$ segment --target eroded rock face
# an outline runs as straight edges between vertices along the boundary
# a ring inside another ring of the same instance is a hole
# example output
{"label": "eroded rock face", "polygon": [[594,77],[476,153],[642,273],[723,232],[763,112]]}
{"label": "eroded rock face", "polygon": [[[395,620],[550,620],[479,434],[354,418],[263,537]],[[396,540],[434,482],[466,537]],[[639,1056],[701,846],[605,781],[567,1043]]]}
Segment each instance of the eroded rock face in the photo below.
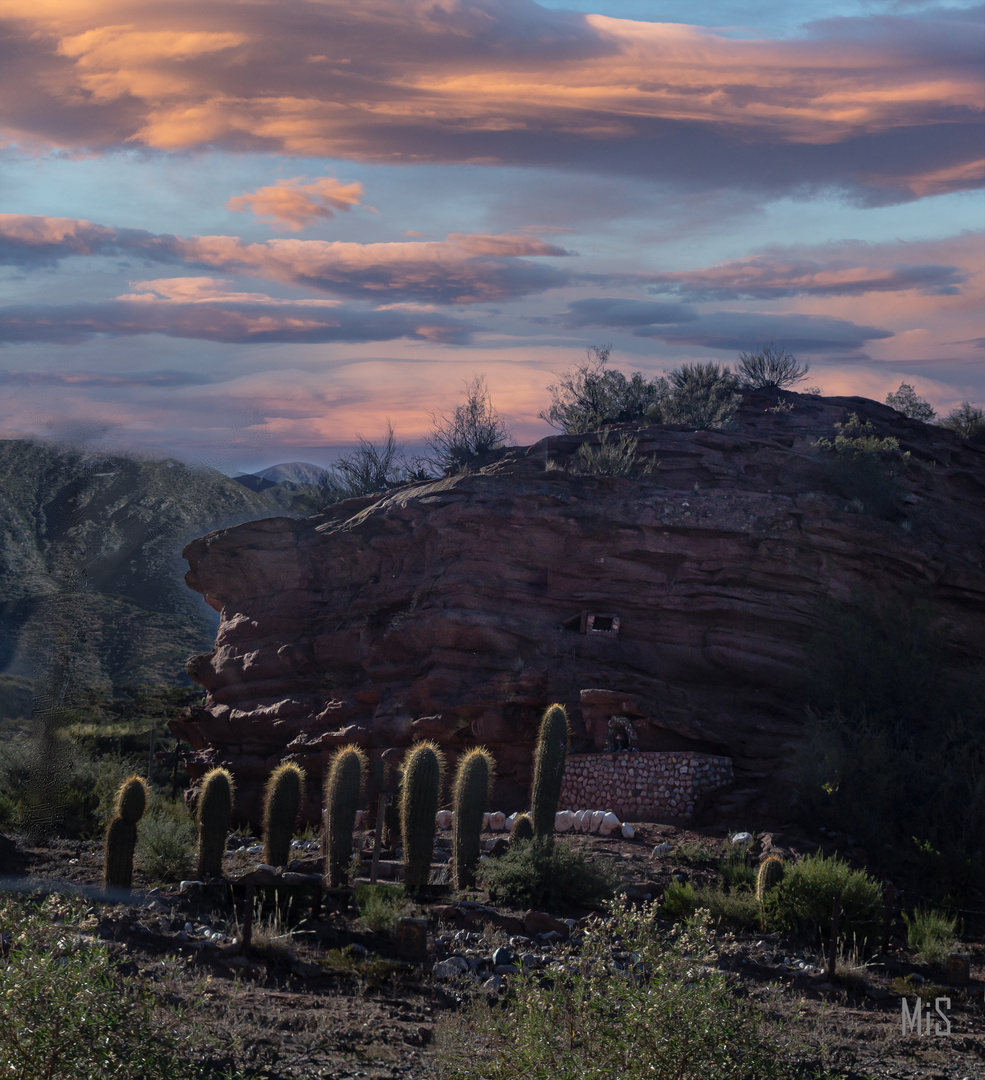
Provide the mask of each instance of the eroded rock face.
{"label": "eroded rock face", "polygon": [[[735,432],[641,430],[639,449],[655,466],[641,479],[582,476],[551,465],[571,463],[584,436],[558,436],[507,454],[478,473],[400,489],[378,499],[350,500],[306,519],[272,518],[214,532],[187,545],[188,583],[222,614],[214,650],[189,662],[189,674],[208,691],[207,706],[175,727],[196,749],[193,771],[226,762],[238,777],[239,815],[257,819],[259,792],[269,769],[288,754],[318,778],[334,747],[353,740],[378,753],[425,736],[440,740],[451,754],[479,742],[491,748],[500,766],[495,804],[518,810],[526,805],[533,742],[542,710],[553,700],[569,705],[576,751],[598,749],[611,715],[627,715],[643,750],[696,750],[730,755],[741,787],[764,786],[801,728],[804,646],[819,623],[819,600],[848,600],[861,590],[886,595],[912,584],[925,585],[946,620],[953,661],[985,660],[985,449],[863,399],[822,399],[780,393],[794,408],[775,410],[777,395],[747,394]],[[909,451],[903,499],[893,521],[874,515],[810,447],[854,410]],[[312,783],[308,815],[315,817],[319,783]]]}

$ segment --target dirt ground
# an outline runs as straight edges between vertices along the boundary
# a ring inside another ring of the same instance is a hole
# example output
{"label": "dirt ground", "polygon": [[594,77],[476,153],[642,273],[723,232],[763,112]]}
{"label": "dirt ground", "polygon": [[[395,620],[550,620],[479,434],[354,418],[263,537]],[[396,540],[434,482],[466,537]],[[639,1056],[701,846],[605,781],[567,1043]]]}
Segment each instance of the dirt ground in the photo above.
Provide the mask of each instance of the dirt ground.
{"label": "dirt ground", "polygon": [[[164,985],[177,1003],[195,1004],[196,1023],[228,1050],[229,1061],[275,1080],[304,1077],[431,1080],[440,1076],[444,1034],[469,995],[496,992],[469,988],[466,981],[439,981],[429,973],[434,961],[447,955],[447,936],[466,928],[491,948],[506,941],[509,934],[483,924],[455,903],[450,888],[432,887],[433,901],[416,912],[429,919],[428,960],[421,965],[400,960],[390,936],[365,930],[332,899],[288,925],[275,917],[259,918],[252,949],[245,955],[235,942],[242,913],[227,891],[151,882],[138,871],[129,903],[108,903],[93,898],[93,934],[106,941],[127,972]],[[719,963],[745,996],[760,1002],[804,1061],[824,1065],[847,1080],[956,1080],[985,1078],[985,953],[982,926],[971,917],[965,923],[962,948],[971,954],[971,984],[945,987],[943,972],[916,964],[895,936],[887,952],[860,970],[826,977],[823,958],[773,934],[737,935],[723,947]],[[658,899],[674,874],[698,883],[714,874],[694,860],[675,857],[680,845],[723,844],[724,829],[687,830],[665,825],[641,824],[632,840],[583,835],[569,841],[610,862],[632,899]],[[43,887],[58,882],[96,891],[102,876],[101,843],[57,840],[40,847],[14,836],[15,849],[7,847],[5,888]],[[950,999],[949,1034],[901,1032],[901,990]],[[813,850],[817,845],[800,835],[775,831],[756,834],[755,855],[772,850],[787,855]],[[255,852],[228,853],[225,874],[233,879],[254,869],[260,860]],[[301,870],[319,869],[316,852],[302,852]],[[579,920],[587,914],[584,909],[550,913]],[[669,842],[671,852],[654,858],[653,847]],[[501,915],[522,918],[524,913],[498,909]]]}

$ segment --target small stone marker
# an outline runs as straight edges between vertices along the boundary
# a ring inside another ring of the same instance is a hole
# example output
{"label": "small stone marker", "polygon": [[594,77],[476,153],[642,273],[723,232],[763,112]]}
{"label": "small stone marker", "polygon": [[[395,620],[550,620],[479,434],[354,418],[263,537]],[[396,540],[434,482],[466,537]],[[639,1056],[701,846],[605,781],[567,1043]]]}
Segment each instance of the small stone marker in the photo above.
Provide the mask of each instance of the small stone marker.
{"label": "small stone marker", "polygon": [[424,962],[427,957],[427,934],[428,920],[421,918],[408,918],[396,919],[396,930],[398,954],[400,959],[413,962]]}
{"label": "small stone marker", "polygon": [[946,970],[946,980],[949,985],[961,986],[966,985],[970,982],[970,954],[964,953],[952,953],[947,955]]}

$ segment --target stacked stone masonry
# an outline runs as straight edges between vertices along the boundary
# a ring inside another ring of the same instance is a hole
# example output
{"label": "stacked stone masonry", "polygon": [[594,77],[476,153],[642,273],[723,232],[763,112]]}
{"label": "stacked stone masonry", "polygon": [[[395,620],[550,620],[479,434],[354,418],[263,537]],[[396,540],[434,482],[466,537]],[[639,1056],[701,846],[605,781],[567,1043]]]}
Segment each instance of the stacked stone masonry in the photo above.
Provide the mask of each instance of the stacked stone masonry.
{"label": "stacked stone masonry", "polygon": [[570,755],[567,761],[559,807],[563,810],[594,809],[612,810],[623,820],[637,821],[691,818],[701,796],[731,783],[733,779],[732,761],[729,757],[687,752],[620,752]]}

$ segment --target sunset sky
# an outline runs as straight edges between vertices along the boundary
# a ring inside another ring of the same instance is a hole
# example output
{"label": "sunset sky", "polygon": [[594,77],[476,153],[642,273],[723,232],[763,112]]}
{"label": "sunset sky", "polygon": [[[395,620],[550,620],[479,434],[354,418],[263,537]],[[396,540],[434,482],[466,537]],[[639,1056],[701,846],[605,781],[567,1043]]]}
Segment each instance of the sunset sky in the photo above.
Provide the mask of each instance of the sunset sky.
{"label": "sunset sky", "polygon": [[465,380],[480,373],[521,444],[546,435],[547,385],[595,344],[610,343],[617,368],[654,375],[690,360],[730,362],[771,342],[811,364],[810,381],[828,394],[858,393],[881,400],[905,380],[944,414],[966,398],[985,407],[985,6],[897,0],[689,0],[130,0],[4,0],[0,71],[2,109],[0,436],[39,434],[202,461],[230,472],[299,459],[326,465],[357,433],[377,439],[389,416],[401,441],[419,443],[431,412],[453,409]]}

